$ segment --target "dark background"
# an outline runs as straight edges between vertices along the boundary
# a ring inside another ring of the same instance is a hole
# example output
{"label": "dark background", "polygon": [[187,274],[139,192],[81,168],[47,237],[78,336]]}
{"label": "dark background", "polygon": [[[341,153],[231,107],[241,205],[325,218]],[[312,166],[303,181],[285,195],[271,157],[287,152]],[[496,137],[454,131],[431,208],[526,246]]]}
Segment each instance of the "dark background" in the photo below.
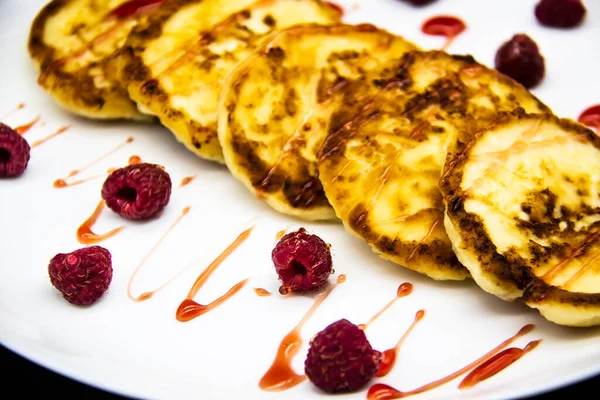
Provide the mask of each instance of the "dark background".
{"label": "dark background", "polygon": [[[2,390],[6,393],[19,393],[18,398],[25,398],[29,395],[43,396],[49,398],[53,395],[58,395],[67,399],[80,397],[89,398],[100,398],[123,399],[127,398],[102,391],[71,380],[30,362],[5,348],[0,345],[0,381],[2,385]],[[544,400],[568,398],[597,398],[600,385],[600,375],[575,385],[542,395],[530,398],[527,400]]]}

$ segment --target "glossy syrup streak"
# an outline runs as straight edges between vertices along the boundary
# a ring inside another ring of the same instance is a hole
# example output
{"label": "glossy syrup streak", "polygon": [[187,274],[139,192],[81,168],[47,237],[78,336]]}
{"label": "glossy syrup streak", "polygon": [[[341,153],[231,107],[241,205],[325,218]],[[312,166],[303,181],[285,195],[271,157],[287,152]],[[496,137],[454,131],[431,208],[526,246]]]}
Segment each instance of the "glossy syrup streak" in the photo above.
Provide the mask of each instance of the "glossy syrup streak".
{"label": "glossy syrup streak", "polygon": [[265,297],[270,296],[273,294],[265,289],[261,288],[254,288],[255,293],[259,296],[261,297]]}
{"label": "glossy syrup streak", "polygon": [[84,166],[80,168],[72,170],[68,175],[62,178],[56,179],[53,184],[53,187],[58,188],[63,188],[78,185],[100,177],[104,176],[104,174],[97,175],[83,179],[69,181],[70,178],[74,177],[89,168],[95,165],[108,157],[124,147],[128,144],[134,141],[133,137],[128,137],[125,141],[112,149],[103,155]]}
{"label": "glossy syrup streak", "polygon": [[[532,331],[534,326],[530,324],[521,328],[518,333],[506,340],[490,351],[470,364],[445,377],[415,389],[406,392],[400,391],[388,385],[379,383],[372,386],[369,390],[367,396],[368,400],[389,400],[402,398],[421,393],[434,389],[483,364],[492,359],[497,355],[505,348],[519,338]],[[511,364],[505,361],[503,362],[497,362],[497,367],[492,369],[494,374]],[[531,345],[527,351],[529,351],[537,345]],[[508,356],[506,360],[511,359]],[[485,376],[486,374],[480,375]]]}
{"label": "glossy syrup streak", "polygon": [[446,40],[444,44],[441,48],[441,50],[446,50],[457,36],[466,30],[466,24],[459,18],[452,16],[443,15],[433,17],[425,21],[421,26],[421,30],[424,34],[436,36],[444,36]]}
{"label": "glossy syrup streak", "polygon": [[337,286],[343,283],[346,279],[345,275],[339,275],[336,284],[331,286],[315,300],[313,305],[294,328],[283,338],[278,348],[275,359],[268,370],[261,379],[258,386],[263,390],[273,392],[281,391],[289,389],[301,383],[306,380],[306,376],[298,374],[292,369],[291,362],[300,349],[302,342],[300,335],[300,331],[306,322]]}
{"label": "glossy syrup streak", "polygon": [[10,110],[1,116],[0,117],[0,121],[5,119],[12,115],[14,113],[21,109],[25,108],[25,104],[23,103],[19,103],[16,107]]}
{"label": "glossy syrup streak", "polygon": [[398,353],[403,344],[412,331],[419,321],[421,321],[425,314],[425,310],[419,310],[416,314],[413,322],[406,331],[393,348],[386,350],[382,353],[383,359],[379,369],[376,375],[378,377],[383,377],[387,375],[393,368],[395,364]]}
{"label": "glossy syrup streak", "polygon": [[31,144],[31,148],[33,148],[37,147],[50,140],[62,134],[70,128],[70,126],[63,126],[59,128],[54,132],[47,136],[35,141]]}
{"label": "glossy syrup streak", "polygon": [[194,283],[187,296],[179,306],[176,312],[176,319],[181,322],[186,322],[206,313],[222,304],[244,287],[248,280],[248,278],[241,281],[235,285],[226,293],[212,302],[206,305],[197,303],[193,299],[213,273],[225,259],[243,243],[246,241],[252,232],[253,226],[244,231],[218,256],[213,261],[198,277]]}
{"label": "glossy syrup streak", "polygon": [[108,15],[110,17],[123,18],[132,16],[143,12],[148,11],[153,8],[158,6],[164,0],[129,0],[110,11]]}
{"label": "glossy syrup streak", "polygon": [[140,263],[136,268],[130,277],[127,286],[127,294],[130,299],[134,301],[139,302],[149,299],[156,293],[165,287],[182,273],[185,269],[175,276],[156,289],[149,291],[144,292],[135,298],[131,293],[131,286],[134,279],[137,274],[142,266],[153,253],[159,246],[162,242],[169,234],[190,211],[190,207],[188,206],[183,209],[181,213],[168,229],[155,244],[145,256]]}
{"label": "glossy syrup streak", "polygon": [[14,129],[17,133],[21,135],[25,135],[32,127],[40,121],[40,116],[38,115],[31,121],[30,122],[15,128]]}
{"label": "glossy syrup streak", "polygon": [[588,108],[582,112],[578,119],[579,122],[589,127],[594,128],[600,133],[600,103],[599,105],[595,105]]}
{"label": "glossy syrup streak", "polygon": [[395,297],[391,300],[379,311],[364,324],[360,324],[359,327],[364,330],[382,315],[386,311],[399,299],[407,296],[411,294],[413,290],[413,286],[410,282],[405,282],[398,286],[397,292]]}
{"label": "glossy syrup streak", "polygon": [[104,200],[100,200],[96,208],[91,216],[78,228],[77,233],[77,238],[80,243],[88,245],[92,244],[96,244],[108,239],[114,236],[124,229],[123,226],[116,228],[104,234],[97,234],[92,231],[93,228],[103,210],[105,206]]}

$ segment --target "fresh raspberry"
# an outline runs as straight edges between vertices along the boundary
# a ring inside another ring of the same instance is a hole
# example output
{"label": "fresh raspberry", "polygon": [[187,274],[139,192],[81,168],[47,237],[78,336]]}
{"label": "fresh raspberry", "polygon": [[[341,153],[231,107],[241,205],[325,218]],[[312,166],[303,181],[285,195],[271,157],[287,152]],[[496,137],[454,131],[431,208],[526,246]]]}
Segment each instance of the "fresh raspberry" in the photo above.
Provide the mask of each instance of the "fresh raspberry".
{"label": "fresh raspberry", "polygon": [[170,176],[161,166],[147,163],[139,163],[115,170],[107,178],[103,185],[101,194],[108,207],[118,214],[125,218],[135,220],[151,218],[163,210],[165,206],[169,203],[172,187]]}
{"label": "fresh raspberry", "polygon": [[312,383],[325,392],[334,393],[356,391],[368,383],[376,375],[382,361],[382,353],[372,348],[363,330],[344,318],[328,326],[311,340],[305,365],[305,372]]}
{"label": "fresh raspberry", "polygon": [[65,254],[56,254],[49,263],[48,270],[52,285],[60,291],[68,302],[78,305],[91,305],[101,297],[106,291],[111,283],[113,272],[110,252],[105,248],[98,246],[91,246],[76,250],[71,253]]}
{"label": "fresh raspberry", "polygon": [[525,34],[517,34],[499,48],[496,54],[495,61],[496,70],[514,79],[527,88],[531,88],[539,84],[543,78],[545,73],[545,62],[543,57],[540,53],[537,44]]}
{"label": "fresh raspberry", "polygon": [[280,293],[285,294],[291,291],[307,291],[318,287],[325,283],[330,275],[333,273],[332,264],[332,259],[329,245],[316,235],[308,234],[304,228],[300,228],[298,231],[289,233],[282,237],[275,247],[272,252],[272,259],[277,273],[283,284],[280,289]]}
{"label": "fresh raspberry", "polygon": [[539,22],[543,25],[551,27],[568,28],[574,27],[580,24],[586,13],[586,9],[580,0],[541,0],[537,5],[535,9],[535,15]]}
{"label": "fresh raspberry", "polygon": [[15,177],[21,175],[27,167],[30,157],[30,147],[26,140],[19,134],[7,125],[0,123],[0,177]]}

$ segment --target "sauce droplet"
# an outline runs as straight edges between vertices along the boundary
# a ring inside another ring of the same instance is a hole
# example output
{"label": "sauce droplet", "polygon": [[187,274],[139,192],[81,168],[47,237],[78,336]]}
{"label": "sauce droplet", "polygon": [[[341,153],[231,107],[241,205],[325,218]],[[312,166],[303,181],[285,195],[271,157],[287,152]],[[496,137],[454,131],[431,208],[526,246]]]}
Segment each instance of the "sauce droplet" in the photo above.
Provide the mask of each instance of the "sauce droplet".
{"label": "sauce droplet", "polygon": [[25,106],[25,104],[23,103],[19,103],[16,107],[9,111],[5,114],[0,117],[0,120],[2,120],[8,117],[17,111],[24,108]]}
{"label": "sauce droplet", "polygon": [[55,132],[47,136],[32,143],[31,147],[33,148],[38,146],[46,142],[51,139],[56,137],[60,135],[70,128],[69,126],[65,126],[58,128]]}
{"label": "sauce droplet", "polygon": [[140,157],[136,155],[132,155],[129,159],[128,161],[128,165],[132,165],[141,163],[142,161]]}
{"label": "sauce droplet", "polygon": [[393,368],[395,364],[398,352],[401,347],[418,322],[423,318],[425,314],[425,310],[419,310],[416,314],[414,320],[410,326],[396,344],[394,348],[383,351],[383,359],[380,367],[376,375],[378,377],[383,377],[387,375]]}
{"label": "sauce droplet", "polygon": [[504,350],[488,360],[481,364],[468,374],[459,385],[459,389],[466,389],[474,386],[484,380],[489,378],[503,370],[532,350],[540,344],[541,340],[536,340],[528,343],[523,349],[517,348],[511,348]]}
{"label": "sauce droplet", "polygon": [[278,241],[282,239],[282,238],[286,233],[288,229],[289,228],[286,228],[281,230],[276,233],[275,240]]}
{"label": "sauce droplet", "polygon": [[172,278],[162,285],[156,289],[152,291],[148,291],[143,293],[136,297],[131,294],[131,286],[134,279],[141,267],[159,246],[162,242],[168,235],[178,224],[183,218],[190,211],[190,207],[185,207],[177,218],[168,229],[155,244],[146,255],[138,265],[130,277],[127,286],[127,294],[130,299],[137,302],[141,302],[146,300],[152,297],[156,293],[165,287],[182,273],[185,269],[181,271]]}
{"label": "sauce droplet", "polygon": [[192,176],[184,177],[181,182],[180,187],[183,187],[187,185],[191,182],[192,182],[196,175],[194,175]]}
{"label": "sauce droplet", "polygon": [[40,119],[40,116],[38,115],[30,122],[26,124],[19,126],[14,129],[18,134],[23,135],[27,133]]}
{"label": "sauce droplet", "polygon": [[595,128],[600,133],[600,105],[595,105],[582,112],[578,119],[579,122],[589,127]]}
{"label": "sauce droplet", "polygon": [[315,302],[299,322],[282,340],[278,348],[275,359],[270,367],[259,382],[259,386],[262,390],[274,392],[290,389],[306,380],[306,376],[297,374],[292,368],[291,364],[292,360],[299,350],[301,346],[302,342],[300,335],[301,328],[316,310],[338,285],[346,281],[345,275],[339,275],[336,284],[331,286],[315,300]]}
{"label": "sauce droplet", "polygon": [[163,0],[130,0],[113,9],[109,14],[109,16],[114,16],[118,18],[125,18],[133,15],[139,13],[146,11],[159,5]]}
{"label": "sauce droplet", "polygon": [[445,377],[407,392],[400,391],[388,385],[379,383],[370,387],[367,396],[367,400],[390,400],[402,398],[421,393],[434,389],[454,379],[493,357],[520,337],[530,332],[535,327],[530,324],[525,326],[516,334],[473,362],[453,373]]}
{"label": "sauce droplet", "polygon": [[398,286],[397,292],[395,297],[390,301],[379,311],[364,324],[360,324],[359,327],[364,330],[365,329],[382,315],[386,311],[399,299],[407,296],[411,294],[413,289],[413,285],[409,282],[405,282]]}
{"label": "sauce droplet", "polygon": [[196,302],[193,299],[213,273],[225,259],[243,243],[248,239],[254,227],[250,227],[244,231],[218,256],[211,263],[197,278],[189,292],[185,300],[181,303],[176,312],[176,319],[181,322],[187,322],[219,306],[234,295],[246,285],[248,278],[236,284],[225,294],[207,305],[203,305]]}
{"label": "sauce droplet", "polygon": [[272,294],[272,293],[262,288],[254,288],[255,293],[259,296],[263,297],[267,296],[271,296]]}
{"label": "sauce droplet", "polygon": [[92,215],[78,228],[77,233],[77,238],[79,242],[86,245],[99,243],[110,238],[114,236],[124,229],[124,227],[119,227],[108,232],[104,234],[97,234],[92,231],[93,226],[97,221],[105,205],[104,200],[101,200]]}
{"label": "sauce droplet", "polygon": [[466,28],[466,24],[457,17],[443,15],[433,17],[425,21],[422,25],[421,30],[424,34],[436,36],[443,36],[447,39],[445,43],[441,48],[441,50],[446,50],[455,38],[463,32]]}

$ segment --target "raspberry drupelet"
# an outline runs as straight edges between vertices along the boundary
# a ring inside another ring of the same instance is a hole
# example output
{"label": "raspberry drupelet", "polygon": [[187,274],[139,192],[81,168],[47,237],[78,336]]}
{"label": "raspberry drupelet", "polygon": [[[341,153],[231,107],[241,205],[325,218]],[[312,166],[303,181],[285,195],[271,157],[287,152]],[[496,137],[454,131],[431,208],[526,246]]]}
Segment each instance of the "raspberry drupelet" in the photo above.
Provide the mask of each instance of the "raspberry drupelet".
{"label": "raspberry drupelet", "polygon": [[18,133],[7,125],[0,123],[0,178],[16,177],[22,174],[27,167],[30,157],[30,147],[26,140]]}
{"label": "raspberry drupelet", "polygon": [[538,85],[544,77],[545,71],[545,62],[536,43],[531,38],[524,34],[516,34],[499,48],[496,54],[495,61],[495,66],[498,71],[514,79],[527,88],[532,88]]}
{"label": "raspberry drupelet", "polygon": [[169,202],[172,188],[172,183],[169,175],[161,166],[147,163],[139,163],[115,170],[110,174],[104,183],[101,194],[108,207],[118,214],[127,219],[138,220],[151,218],[161,212]]}
{"label": "raspberry drupelet", "polygon": [[272,259],[277,273],[282,283],[280,290],[280,294],[286,294],[291,291],[297,292],[308,291],[319,287],[324,284],[333,272],[332,265],[332,259],[329,245],[316,235],[308,234],[304,228],[301,228],[297,231],[289,233],[282,237],[275,247],[272,252]]}
{"label": "raspberry drupelet", "polygon": [[312,383],[325,392],[332,393],[352,392],[361,389],[375,376],[382,362],[382,353],[372,348],[363,330],[345,319],[333,323],[320,332],[311,340],[305,365],[305,373]]}
{"label": "raspberry drupelet", "polygon": [[53,286],[60,291],[65,299],[72,304],[81,305],[90,305],[97,301],[106,291],[111,283],[113,274],[111,253],[105,248],[98,246],[91,246],[76,250],[67,254],[58,254],[52,258],[49,264],[48,269],[50,280]]}

